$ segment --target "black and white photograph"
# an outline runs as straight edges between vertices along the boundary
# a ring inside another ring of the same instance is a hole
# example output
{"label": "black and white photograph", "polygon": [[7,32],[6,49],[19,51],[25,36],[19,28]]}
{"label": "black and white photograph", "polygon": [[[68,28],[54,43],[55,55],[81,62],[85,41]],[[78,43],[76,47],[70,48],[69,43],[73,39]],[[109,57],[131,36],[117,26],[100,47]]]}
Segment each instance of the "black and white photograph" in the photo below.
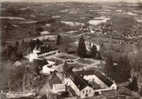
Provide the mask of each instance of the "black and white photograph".
{"label": "black and white photograph", "polygon": [[142,99],[142,0],[0,0],[0,99]]}

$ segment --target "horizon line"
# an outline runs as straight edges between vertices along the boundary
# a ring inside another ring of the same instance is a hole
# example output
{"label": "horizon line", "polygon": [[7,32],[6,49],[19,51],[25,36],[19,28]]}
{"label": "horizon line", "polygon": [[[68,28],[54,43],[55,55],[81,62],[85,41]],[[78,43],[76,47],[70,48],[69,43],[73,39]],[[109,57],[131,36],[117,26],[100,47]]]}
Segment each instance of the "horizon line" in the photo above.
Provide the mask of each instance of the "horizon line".
{"label": "horizon line", "polygon": [[49,3],[47,2],[51,3],[54,2],[52,3],[56,2],[54,3],[58,2],[56,3],[61,2],[75,2],[88,3],[101,3],[105,2],[112,3],[142,3],[142,0],[124,0],[126,1],[122,0],[0,0],[0,2],[14,2],[12,3],[17,2],[23,2],[27,3],[25,2],[29,3],[27,2],[32,3],[32,2],[35,3],[33,2],[37,3],[35,2],[40,3],[47,3],[45,2]]}

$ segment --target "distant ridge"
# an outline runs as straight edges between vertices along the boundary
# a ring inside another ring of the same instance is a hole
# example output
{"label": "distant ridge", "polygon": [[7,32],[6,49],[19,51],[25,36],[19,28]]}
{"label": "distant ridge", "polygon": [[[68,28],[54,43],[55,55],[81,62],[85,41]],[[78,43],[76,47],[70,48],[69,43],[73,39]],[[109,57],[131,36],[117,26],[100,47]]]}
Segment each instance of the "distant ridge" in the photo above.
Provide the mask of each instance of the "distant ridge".
{"label": "distant ridge", "polygon": [[117,2],[115,3],[120,2],[133,3],[142,3],[142,0],[0,0],[0,2]]}

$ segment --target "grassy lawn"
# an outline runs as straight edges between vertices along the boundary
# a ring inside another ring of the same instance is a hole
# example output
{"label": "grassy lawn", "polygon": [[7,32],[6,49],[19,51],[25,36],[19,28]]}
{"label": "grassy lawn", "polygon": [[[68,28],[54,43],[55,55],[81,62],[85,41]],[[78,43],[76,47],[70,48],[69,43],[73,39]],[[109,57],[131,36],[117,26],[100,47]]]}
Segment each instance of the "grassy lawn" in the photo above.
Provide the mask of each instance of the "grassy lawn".
{"label": "grassy lawn", "polygon": [[93,63],[94,62],[88,59],[80,59],[76,61],[83,64],[88,64],[89,65]]}
{"label": "grassy lawn", "polygon": [[0,63],[0,90],[4,90],[8,88],[8,66],[10,66],[10,63]]}
{"label": "grassy lawn", "polygon": [[75,57],[67,55],[60,55],[56,57],[59,57],[57,58],[66,59],[77,59]]}
{"label": "grassy lawn", "polygon": [[51,58],[47,60],[52,61],[56,62],[55,63],[55,65],[59,65],[63,63],[63,61],[56,58]]}

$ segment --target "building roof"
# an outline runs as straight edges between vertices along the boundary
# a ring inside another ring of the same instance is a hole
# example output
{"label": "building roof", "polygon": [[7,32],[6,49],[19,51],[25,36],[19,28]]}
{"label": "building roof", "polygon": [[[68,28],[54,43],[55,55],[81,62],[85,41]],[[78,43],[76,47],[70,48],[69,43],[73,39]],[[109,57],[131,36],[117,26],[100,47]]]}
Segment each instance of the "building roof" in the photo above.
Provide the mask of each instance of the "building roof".
{"label": "building roof", "polygon": [[50,78],[49,83],[52,88],[53,86],[53,84],[61,84],[62,82],[58,76],[57,76],[55,72],[52,74],[51,80]]}
{"label": "building roof", "polygon": [[83,76],[86,75],[95,75],[103,82],[108,86],[110,87],[110,86],[114,83],[110,80],[104,75],[100,72],[96,70],[88,70],[84,71],[77,71],[76,74],[79,75]]}
{"label": "building roof", "polygon": [[81,90],[87,86],[91,86],[87,81],[78,75],[77,76],[74,72],[70,72],[66,74],[68,74],[71,76],[69,76],[70,78],[78,88],[80,90]]}
{"label": "building roof", "polygon": [[42,35],[50,34],[51,33],[47,31],[43,31],[39,33]]}

